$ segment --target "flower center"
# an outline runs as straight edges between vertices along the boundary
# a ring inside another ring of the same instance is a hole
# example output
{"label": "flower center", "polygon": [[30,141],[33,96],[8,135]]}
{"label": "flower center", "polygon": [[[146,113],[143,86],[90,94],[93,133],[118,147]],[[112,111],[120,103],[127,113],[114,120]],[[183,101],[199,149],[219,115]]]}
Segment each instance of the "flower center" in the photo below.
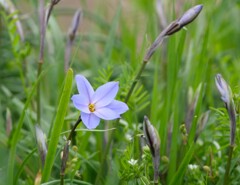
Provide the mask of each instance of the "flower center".
{"label": "flower center", "polygon": [[90,112],[94,112],[95,110],[95,105],[93,104],[89,104],[88,107],[90,111]]}

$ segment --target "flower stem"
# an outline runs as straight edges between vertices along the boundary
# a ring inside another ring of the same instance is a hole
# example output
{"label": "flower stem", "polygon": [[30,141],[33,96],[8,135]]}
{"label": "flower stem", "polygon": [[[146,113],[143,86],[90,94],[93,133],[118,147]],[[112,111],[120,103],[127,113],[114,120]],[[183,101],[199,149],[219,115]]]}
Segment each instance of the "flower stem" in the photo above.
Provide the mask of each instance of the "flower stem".
{"label": "flower stem", "polygon": [[73,134],[75,131],[75,130],[79,124],[82,120],[81,121],[81,117],[80,115],[78,119],[75,123],[69,135],[66,143],[63,150],[63,154],[61,166],[60,177],[60,185],[64,185],[64,180],[66,165],[68,159],[69,149],[70,144],[72,139]]}
{"label": "flower stem", "polygon": [[134,81],[133,81],[131,86],[126,97],[125,96],[125,101],[123,102],[127,103],[135,87],[141,76],[142,72],[143,72],[148,61],[143,61],[141,67],[138,72],[135,78],[134,77]]}
{"label": "flower stem", "polygon": [[229,175],[231,164],[232,156],[234,147],[235,146],[231,145],[229,147],[228,155],[228,159],[225,171],[224,181],[224,185],[228,185],[229,183]]}
{"label": "flower stem", "polygon": [[[45,34],[46,30],[45,15],[44,0],[39,0],[39,13],[40,31],[40,50],[39,54],[38,69],[37,77],[39,77],[41,75],[43,62],[44,62],[44,48]],[[37,122],[40,126],[41,118],[41,104],[40,87],[41,83],[39,82],[37,86]]]}
{"label": "flower stem", "polygon": [[68,140],[71,140],[72,138],[72,136],[75,131],[75,130],[79,124],[82,120],[81,121],[81,117],[80,115],[78,119],[75,123],[74,126],[71,131],[68,137]]}

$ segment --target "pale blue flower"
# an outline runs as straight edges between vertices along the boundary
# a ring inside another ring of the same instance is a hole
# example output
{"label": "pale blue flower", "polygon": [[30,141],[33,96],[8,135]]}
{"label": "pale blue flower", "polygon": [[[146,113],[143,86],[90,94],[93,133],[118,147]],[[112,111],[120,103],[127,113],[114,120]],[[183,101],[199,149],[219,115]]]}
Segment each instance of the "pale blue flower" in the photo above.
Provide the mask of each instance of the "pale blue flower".
{"label": "pale blue flower", "polygon": [[94,91],[91,85],[85,77],[81,75],[76,75],[76,79],[77,87],[79,94],[75,95],[72,96],[71,101],[72,99],[74,105],[77,109],[81,111],[81,117],[82,121],[87,128],[89,129],[93,129],[97,127],[99,125],[100,119],[109,120],[120,118],[120,115],[128,110],[128,106],[124,103],[120,101],[114,100],[119,88],[119,83],[117,82],[109,82],[101,86],[94,92]]}

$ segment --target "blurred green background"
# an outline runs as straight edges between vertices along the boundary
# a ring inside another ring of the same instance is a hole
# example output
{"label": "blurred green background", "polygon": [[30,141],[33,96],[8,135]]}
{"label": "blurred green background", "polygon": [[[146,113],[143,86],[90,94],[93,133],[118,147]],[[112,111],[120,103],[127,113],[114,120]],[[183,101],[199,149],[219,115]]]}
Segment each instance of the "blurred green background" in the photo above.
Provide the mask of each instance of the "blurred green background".
{"label": "blurred green background", "polygon": [[[72,18],[76,10],[81,9],[83,16],[73,46],[70,60],[74,75],[82,74],[92,83],[95,88],[109,81],[115,80],[120,82],[120,88],[117,99],[124,100],[147,50],[158,35],[167,25],[178,18],[189,8],[198,4],[203,4],[203,10],[195,20],[177,33],[165,39],[163,43],[157,50],[147,65],[136,88],[128,103],[130,109],[122,118],[119,123],[102,121],[97,129],[102,130],[115,127],[113,138],[109,137],[112,131],[100,132],[82,130],[77,132],[74,143],[76,148],[71,147],[66,178],[69,184],[149,184],[152,180],[153,171],[150,151],[141,150],[142,123],[144,115],[148,116],[151,122],[158,131],[161,140],[160,157],[167,160],[161,160],[159,173],[161,184],[171,184],[177,177],[179,184],[222,184],[227,158],[229,135],[229,118],[215,86],[214,76],[220,72],[232,89],[237,115],[239,111],[240,45],[240,5],[238,0],[226,1],[222,0],[206,1],[179,0],[161,1],[163,16],[159,16],[157,1],[141,0],[136,1],[90,0],[61,0],[54,8],[46,29],[43,71],[43,76],[40,80],[41,96],[41,127],[47,139],[57,112],[57,108],[62,91],[65,77],[64,66],[65,49]],[[0,184],[6,184],[8,173],[8,158],[13,136],[23,112],[26,101],[30,96],[30,90],[37,80],[40,38],[38,12],[38,1],[30,0],[2,1],[0,7],[1,16],[0,29],[0,163]],[[41,168],[39,155],[37,149],[34,126],[37,122],[37,102],[35,92],[26,111],[18,140],[14,165],[14,175],[16,184],[33,184],[37,174]],[[237,116],[236,147],[234,151],[230,179],[231,184],[239,184],[239,120]],[[61,160],[60,155],[65,141],[63,136],[68,134],[61,134],[49,185],[54,184],[54,180],[58,180]],[[69,130],[80,114],[69,101],[69,106],[64,121],[63,132]],[[185,135],[180,128],[185,123],[190,123],[192,129]],[[25,38],[20,37],[16,23],[19,19]],[[113,141],[109,152],[105,153],[108,140]],[[138,160],[137,166],[133,167],[128,163],[132,159]],[[190,169],[188,164],[197,164],[197,170]],[[72,95],[77,93],[76,85],[73,83]],[[207,172],[204,166],[208,166],[211,170]],[[49,5],[50,1],[45,1],[45,7]],[[183,172],[179,176],[179,168]],[[83,124],[79,128],[84,129]],[[11,12],[13,6],[15,11]],[[102,162],[105,157],[106,161]]]}

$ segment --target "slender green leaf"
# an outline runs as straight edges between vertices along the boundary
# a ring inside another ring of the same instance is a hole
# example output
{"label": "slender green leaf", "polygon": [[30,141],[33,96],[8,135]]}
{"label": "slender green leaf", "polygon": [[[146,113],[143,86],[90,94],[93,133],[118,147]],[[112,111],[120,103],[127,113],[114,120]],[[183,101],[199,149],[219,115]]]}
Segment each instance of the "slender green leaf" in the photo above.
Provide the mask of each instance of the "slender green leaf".
{"label": "slender green leaf", "polygon": [[189,163],[192,158],[192,157],[194,150],[195,147],[194,146],[195,143],[194,142],[190,145],[189,149],[186,154],[177,171],[170,182],[169,185],[173,185],[180,184],[181,181],[180,181],[182,178],[187,168]]}
{"label": "slender green leaf", "polygon": [[58,107],[58,109],[54,123],[52,131],[50,138],[50,141],[48,147],[48,152],[46,158],[45,164],[44,166],[42,178],[42,182],[46,182],[49,179],[53,165],[56,151],[58,142],[59,141],[59,137],[61,133],[64,121],[64,118],[66,114],[70,97],[71,91],[72,89],[73,73],[72,69],[69,69],[66,76],[65,84],[63,90]]}

